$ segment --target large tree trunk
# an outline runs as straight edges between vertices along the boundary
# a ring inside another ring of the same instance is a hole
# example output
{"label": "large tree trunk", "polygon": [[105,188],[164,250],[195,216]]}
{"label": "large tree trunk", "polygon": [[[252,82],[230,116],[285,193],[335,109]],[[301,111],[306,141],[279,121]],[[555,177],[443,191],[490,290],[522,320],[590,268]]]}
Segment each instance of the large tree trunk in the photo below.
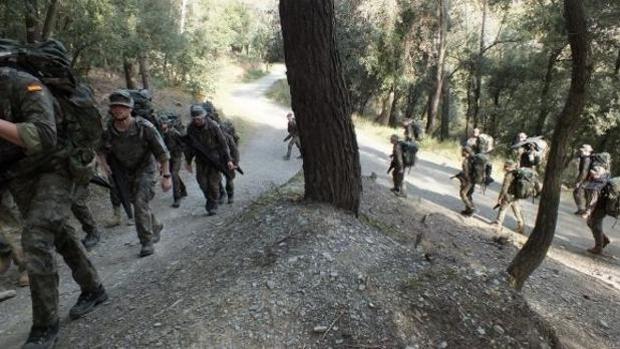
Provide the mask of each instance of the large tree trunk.
{"label": "large tree trunk", "polygon": [[395,87],[394,90],[393,95],[393,99],[391,105],[389,116],[389,121],[388,123],[390,127],[398,127],[401,120],[399,119],[398,110],[398,104],[402,94],[398,87]]}
{"label": "large tree trunk", "polygon": [[407,119],[412,118],[415,111],[416,106],[421,95],[421,83],[417,83],[410,85],[407,97],[407,104],[405,109],[404,118]]}
{"label": "large tree trunk", "polygon": [[555,49],[550,53],[548,62],[546,72],[543,83],[543,87],[541,93],[541,97],[539,113],[534,131],[540,135],[544,135],[544,128],[548,115],[550,111],[549,100],[549,94],[555,65],[559,56],[563,50],[565,45],[560,48]]}
{"label": "large tree trunk", "polygon": [[473,91],[473,108],[472,112],[474,127],[479,127],[480,123],[480,101],[482,90],[482,64],[484,56],[485,48],[485,37],[487,13],[487,0],[482,0],[482,18],[479,41],[479,51],[476,59],[475,68],[475,85]]}
{"label": "large tree trunk", "polygon": [[41,35],[39,19],[38,5],[37,0],[24,0],[25,10],[26,39],[27,43],[32,43],[37,42],[41,40]]}
{"label": "large tree trunk", "polygon": [[134,66],[132,62],[126,57],[124,57],[123,64],[126,86],[127,89],[136,89],[136,84],[134,80]]}
{"label": "large tree trunk", "polygon": [[138,59],[139,63],[139,69],[142,82],[143,89],[145,89],[149,90],[150,88],[150,71],[149,67],[147,54],[145,52],[141,52]]}
{"label": "large tree trunk", "polygon": [[466,88],[466,96],[467,108],[466,112],[465,133],[465,137],[469,137],[470,131],[470,126],[473,113],[473,85],[473,79],[474,79],[472,70],[470,69],[467,79]]}
{"label": "large tree trunk", "polygon": [[51,1],[47,9],[46,16],[43,28],[42,35],[42,40],[46,40],[49,39],[53,31],[55,24],[57,15],[58,5],[58,0],[51,0]]}
{"label": "large tree trunk", "polygon": [[579,124],[579,119],[585,105],[587,90],[591,74],[590,57],[590,40],[587,30],[587,25],[583,5],[580,0],[564,0],[564,14],[566,22],[566,27],[572,55],[572,73],[570,89],[564,108],[558,118],[553,137],[545,173],[544,184],[536,221],[535,227],[526,243],[513,260],[508,268],[508,272],[512,278],[512,283],[517,289],[521,289],[525,281],[543,261],[552,242],[556,228],[561,189],[561,174],[570,139]]}
{"label": "large tree trunk", "polygon": [[617,58],[614,69],[614,74],[617,78],[620,77],[620,50],[619,50]]}
{"label": "large tree trunk", "polygon": [[444,82],[442,84],[442,96],[441,109],[442,111],[441,116],[440,139],[442,141],[449,139],[450,135],[450,114],[451,98],[450,83],[449,79],[444,79]]}
{"label": "large tree trunk", "polygon": [[281,0],[279,6],[285,53],[285,59],[292,100],[292,106],[298,121],[303,157],[303,166],[305,182],[305,197],[310,200],[329,203],[337,207],[357,213],[359,212],[361,193],[361,169],[357,141],[351,117],[350,99],[341,71],[341,64],[336,47],[335,33],[334,0]]}
{"label": "large tree trunk", "polygon": [[179,29],[180,33],[184,33],[185,32],[185,28],[187,16],[187,12],[188,0],[181,0],[180,7],[181,5],[180,12],[180,18]]}
{"label": "large tree trunk", "polygon": [[435,76],[435,84],[431,95],[432,95],[428,110],[426,132],[429,136],[435,133],[436,127],[436,122],[442,91],[442,86],[444,79],[446,48],[446,39],[448,27],[448,21],[447,0],[440,0],[437,8],[438,15],[439,33],[438,37],[437,58]]}
{"label": "large tree trunk", "polygon": [[388,125],[389,121],[390,112],[393,100],[394,100],[394,87],[392,86],[382,101],[382,106],[380,114],[375,118],[375,122],[379,123],[381,125]]}

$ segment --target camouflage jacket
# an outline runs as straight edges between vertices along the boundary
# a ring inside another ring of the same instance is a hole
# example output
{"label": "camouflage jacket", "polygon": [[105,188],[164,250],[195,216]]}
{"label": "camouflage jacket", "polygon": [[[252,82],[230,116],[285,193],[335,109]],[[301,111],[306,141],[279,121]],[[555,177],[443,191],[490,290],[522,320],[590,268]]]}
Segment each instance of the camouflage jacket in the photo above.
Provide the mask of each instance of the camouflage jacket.
{"label": "camouflage jacket", "polygon": [[288,133],[293,137],[299,136],[298,135],[298,130],[297,125],[295,120],[291,120],[293,121],[288,122],[287,129]]}
{"label": "camouflage jacket", "polygon": [[402,147],[400,142],[397,142],[397,143],[393,145],[392,158],[392,166],[393,166],[395,170],[403,170],[404,168],[403,152]]}
{"label": "camouflage jacket", "polygon": [[182,137],[184,136],[180,131],[173,127],[171,127],[168,131],[162,132],[162,136],[165,143],[170,153],[171,158],[178,158],[182,156],[184,151],[185,147]]}
{"label": "camouflage jacket", "polygon": [[[197,127],[193,122],[187,128],[187,136],[195,140],[208,149],[213,158],[217,158],[224,164],[231,161],[230,151],[224,133],[216,122],[208,118],[205,118],[205,125],[202,127]],[[196,161],[204,164],[197,155],[197,151],[188,146],[185,149],[185,157],[187,162],[190,164],[195,157]]]}
{"label": "camouflage jacket", "polygon": [[592,161],[590,156],[581,156],[579,159],[579,163],[578,176],[575,183],[579,184],[583,183],[588,177]]}
{"label": "camouflage jacket", "polygon": [[155,172],[156,168],[155,160],[162,162],[170,159],[170,155],[166,146],[160,134],[150,122],[142,118],[137,117],[132,125],[125,132],[120,132],[114,128],[113,121],[109,122],[107,129],[103,134],[102,147],[103,152],[108,156],[114,156],[121,166],[130,171],[135,173],[144,171]]}
{"label": "camouflage jacket", "polygon": [[240,157],[237,145],[234,136],[228,133],[224,132],[224,135],[226,139],[228,147],[230,152],[231,160],[235,165],[239,165]]}
{"label": "camouflage jacket", "polygon": [[500,190],[499,194],[498,201],[508,200],[512,200],[512,195],[509,193],[512,185],[516,177],[516,175],[515,171],[510,171],[505,174],[501,189]]}

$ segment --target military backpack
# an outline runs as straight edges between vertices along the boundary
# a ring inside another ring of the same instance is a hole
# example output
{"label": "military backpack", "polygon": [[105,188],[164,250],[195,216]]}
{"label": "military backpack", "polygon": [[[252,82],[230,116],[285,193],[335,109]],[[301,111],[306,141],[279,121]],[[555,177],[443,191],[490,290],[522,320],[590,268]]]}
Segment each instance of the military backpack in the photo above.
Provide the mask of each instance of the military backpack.
{"label": "military backpack", "polygon": [[403,156],[403,163],[404,167],[413,167],[415,164],[418,150],[418,146],[415,142],[409,141],[402,141],[399,143],[401,148]]}
{"label": "military backpack", "polygon": [[78,82],[71,67],[71,61],[63,45],[54,39],[34,44],[22,44],[12,40],[0,39],[0,67],[10,67],[30,74],[37,78],[51,91],[57,103],[56,113],[57,130],[61,151],[69,160],[68,169],[78,183],[87,184],[95,173],[95,152],[101,139],[103,129],[102,118],[97,108],[93,94],[89,87]]}
{"label": "military backpack", "polygon": [[537,187],[538,177],[535,171],[528,168],[520,168],[514,171],[514,179],[509,190],[509,194],[511,194],[517,199],[526,199],[531,197],[535,197],[539,194]]}
{"label": "military backpack", "polygon": [[610,179],[604,190],[606,201],[606,213],[611,216],[616,218],[620,218],[620,177],[616,177],[611,179]]}
{"label": "military backpack", "polygon": [[600,152],[602,153],[595,153],[590,156],[591,160],[591,162],[590,169],[594,169],[597,166],[604,168],[607,172],[611,172],[611,156],[609,153],[605,152]]}
{"label": "military backpack", "polygon": [[485,154],[493,150],[494,148],[494,138],[491,136],[487,134],[480,134],[477,139],[476,146],[475,146],[478,153],[481,153]]}
{"label": "military backpack", "polygon": [[484,185],[486,184],[487,174],[487,168],[489,161],[488,157],[484,153],[473,154],[470,158],[471,166],[471,177],[474,183]]}

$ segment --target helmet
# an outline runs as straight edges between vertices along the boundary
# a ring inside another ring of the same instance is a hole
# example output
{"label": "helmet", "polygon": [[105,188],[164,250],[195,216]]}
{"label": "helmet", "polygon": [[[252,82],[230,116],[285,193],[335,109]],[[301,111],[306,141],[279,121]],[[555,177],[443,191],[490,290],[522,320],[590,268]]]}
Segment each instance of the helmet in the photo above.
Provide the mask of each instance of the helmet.
{"label": "helmet", "polygon": [[194,118],[205,117],[207,114],[206,110],[200,105],[192,105],[190,108],[190,114],[192,118]]}
{"label": "helmet", "polygon": [[124,106],[133,109],[134,107],[134,101],[130,94],[127,90],[118,90],[109,95],[109,106]]}

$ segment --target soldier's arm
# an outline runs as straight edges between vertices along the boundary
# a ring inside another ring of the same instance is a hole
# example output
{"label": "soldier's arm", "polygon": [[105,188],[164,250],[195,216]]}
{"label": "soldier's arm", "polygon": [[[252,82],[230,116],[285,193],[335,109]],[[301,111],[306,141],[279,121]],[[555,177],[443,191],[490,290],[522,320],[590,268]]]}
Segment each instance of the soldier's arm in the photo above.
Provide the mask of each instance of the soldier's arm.
{"label": "soldier's arm", "polygon": [[153,125],[147,125],[144,129],[145,134],[145,138],[149,144],[150,149],[152,153],[161,165],[162,174],[169,175],[169,169],[168,162],[170,158],[170,154],[160,134]]}
{"label": "soldier's arm", "polygon": [[591,162],[591,161],[590,157],[585,157],[581,159],[580,168],[580,172],[576,181],[576,184],[579,185],[584,181],[585,181],[589,173]]}
{"label": "soldier's arm", "polygon": [[470,182],[471,180],[471,163],[470,158],[466,158],[463,160],[462,169],[462,176],[463,180]]}
{"label": "soldier's arm", "polygon": [[228,144],[232,160],[235,165],[238,165],[240,161],[240,156],[238,148],[235,143],[234,138],[231,136],[226,138],[229,140]]}
{"label": "soldier's arm", "polygon": [[228,146],[228,143],[221,129],[217,124],[214,123],[210,126],[212,127],[217,139],[218,139],[218,143],[220,144],[220,150],[219,148],[221,158],[225,160],[226,163],[230,162],[231,160],[230,150]]}
{"label": "soldier's arm", "polygon": [[4,120],[0,120],[0,137],[18,146],[25,148],[27,154],[37,153],[43,150],[54,148],[57,142],[56,127],[53,99],[50,92],[37,80],[29,79],[17,81],[11,96],[16,99],[21,113],[25,117],[23,121],[16,123]]}
{"label": "soldier's arm", "polygon": [[507,173],[504,178],[504,179],[500,192],[498,199],[498,202],[501,202],[508,195],[508,191],[514,177],[512,173]]}
{"label": "soldier's arm", "polygon": [[402,171],[404,166],[403,156],[403,152],[401,147],[402,146],[398,145],[394,147],[394,155],[393,159],[398,167],[400,171]]}

